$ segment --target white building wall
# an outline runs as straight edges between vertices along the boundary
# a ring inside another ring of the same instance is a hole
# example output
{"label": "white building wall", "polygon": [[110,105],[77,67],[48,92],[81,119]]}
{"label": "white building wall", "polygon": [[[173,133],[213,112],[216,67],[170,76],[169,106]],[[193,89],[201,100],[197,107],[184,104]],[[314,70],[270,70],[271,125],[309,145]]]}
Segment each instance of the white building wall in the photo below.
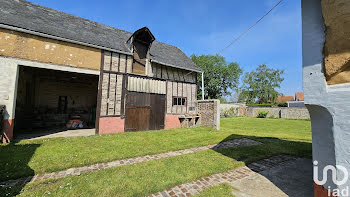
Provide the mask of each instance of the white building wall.
{"label": "white building wall", "polygon": [[5,119],[15,119],[15,115],[16,95],[17,91],[18,73],[18,65],[33,67],[49,69],[56,70],[72,72],[90,74],[99,75],[99,71],[92,70],[72,67],[55,65],[53,64],[41,63],[19,59],[12,58],[0,57],[0,104],[6,105]]}
{"label": "white building wall", "polygon": [[16,94],[17,81],[18,71],[18,67],[16,62],[10,59],[6,58],[0,58],[0,104],[2,105],[6,105],[6,110],[5,114],[4,119],[14,119],[15,114]]}
{"label": "white building wall", "polygon": [[[305,96],[305,103],[310,113],[312,125],[312,142],[313,160],[317,162],[319,179],[322,180],[323,174],[323,168],[327,165],[335,166],[340,165],[346,168],[350,172],[350,91],[350,84],[334,85],[327,85],[323,70],[323,54],[322,54],[325,38],[324,31],[325,29],[322,15],[321,4],[321,0],[302,0],[303,40],[303,88]],[[327,189],[329,185],[332,189],[338,188],[343,189],[350,185],[350,179],[344,185],[336,186],[332,180],[330,171],[327,176],[327,182],[322,186]],[[337,170],[337,179],[342,180],[344,174],[339,170]]]}

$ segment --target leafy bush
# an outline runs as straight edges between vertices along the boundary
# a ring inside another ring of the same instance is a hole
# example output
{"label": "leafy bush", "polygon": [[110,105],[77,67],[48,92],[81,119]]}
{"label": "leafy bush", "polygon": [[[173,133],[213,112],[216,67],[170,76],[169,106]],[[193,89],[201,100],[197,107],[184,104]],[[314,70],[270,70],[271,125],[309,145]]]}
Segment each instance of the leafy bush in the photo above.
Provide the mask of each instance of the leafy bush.
{"label": "leafy bush", "polygon": [[275,105],[273,104],[267,103],[265,104],[248,104],[245,106],[254,107],[271,107]]}
{"label": "leafy bush", "polygon": [[280,102],[282,103],[278,103],[277,106],[280,107],[288,107],[288,103],[284,102]]}
{"label": "leafy bush", "polygon": [[227,103],[227,100],[225,98],[221,97],[220,99],[219,97],[220,103]]}
{"label": "leafy bush", "polygon": [[268,111],[264,111],[260,110],[262,111],[258,111],[258,114],[257,118],[266,118],[268,113]]}
{"label": "leafy bush", "polygon": [[279,117],[274,117],[276,116],[272,115],[267,118],[272,119],[279,119]]}
{"label": "leafy bush", "polygon": [[228,109],[227,109],[223,112],[223,116],[226,117],[233,117],[238,116],[238,108],[236,107],[232,107]]}

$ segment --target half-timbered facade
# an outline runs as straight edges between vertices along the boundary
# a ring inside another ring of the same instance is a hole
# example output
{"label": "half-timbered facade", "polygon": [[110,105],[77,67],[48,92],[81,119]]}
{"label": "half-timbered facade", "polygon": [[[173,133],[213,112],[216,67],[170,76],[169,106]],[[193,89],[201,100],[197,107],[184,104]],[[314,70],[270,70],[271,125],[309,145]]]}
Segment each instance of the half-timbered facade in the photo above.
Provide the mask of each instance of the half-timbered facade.
{"label": "half-timbered facade", "polygon": [[92,127],[96,128],[96,133],[104,133],[175,128],[180,126],[178,115],[196,113],[195,102],[197,97],[196,74],[202,71],[177,47],[162,43],[157,41],[149,29],[145,27],[131,33],[61,12],[27,2],[23,0],[14,1],[0,0],[0,104],[6,105],[6,111],[4,124],[5,130],[4,134],[5,138],[10,139],[18,132],[62,127],[75,121],[79,123],[79,128]]}

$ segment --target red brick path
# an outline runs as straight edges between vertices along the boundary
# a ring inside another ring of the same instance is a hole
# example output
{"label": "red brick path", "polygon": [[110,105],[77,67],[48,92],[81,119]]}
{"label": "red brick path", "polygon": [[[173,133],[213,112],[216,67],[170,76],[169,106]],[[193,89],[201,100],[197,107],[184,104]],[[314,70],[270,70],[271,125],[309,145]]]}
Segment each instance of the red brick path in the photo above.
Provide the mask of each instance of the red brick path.
{"label": "red brick path", "polygon": [[246,167],[246,166],[234,169],[227,172],[216,174],[206,177],[197,180],[189,183],[184,183],[157,193],[150,195],[150,197],[186,197],[201,193],[205,189],[223,183],[232,183],[232,182],[249,176],[261,171],[269,169],[275,166],[280,165],[286,162],[297,159],[298,158],[290,156],[284,155],[276,156],[258,161],[251,164]]}

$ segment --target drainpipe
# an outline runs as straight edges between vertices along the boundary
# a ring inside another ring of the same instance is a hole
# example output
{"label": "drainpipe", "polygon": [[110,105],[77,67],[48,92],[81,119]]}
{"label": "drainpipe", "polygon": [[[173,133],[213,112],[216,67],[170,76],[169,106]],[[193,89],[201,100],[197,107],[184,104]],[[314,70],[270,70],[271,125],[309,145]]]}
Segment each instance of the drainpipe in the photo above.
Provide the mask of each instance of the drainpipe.
{"label": "drainpipe", "polygon": [[202,100],[204,100],[204,72],[202,72]]}

